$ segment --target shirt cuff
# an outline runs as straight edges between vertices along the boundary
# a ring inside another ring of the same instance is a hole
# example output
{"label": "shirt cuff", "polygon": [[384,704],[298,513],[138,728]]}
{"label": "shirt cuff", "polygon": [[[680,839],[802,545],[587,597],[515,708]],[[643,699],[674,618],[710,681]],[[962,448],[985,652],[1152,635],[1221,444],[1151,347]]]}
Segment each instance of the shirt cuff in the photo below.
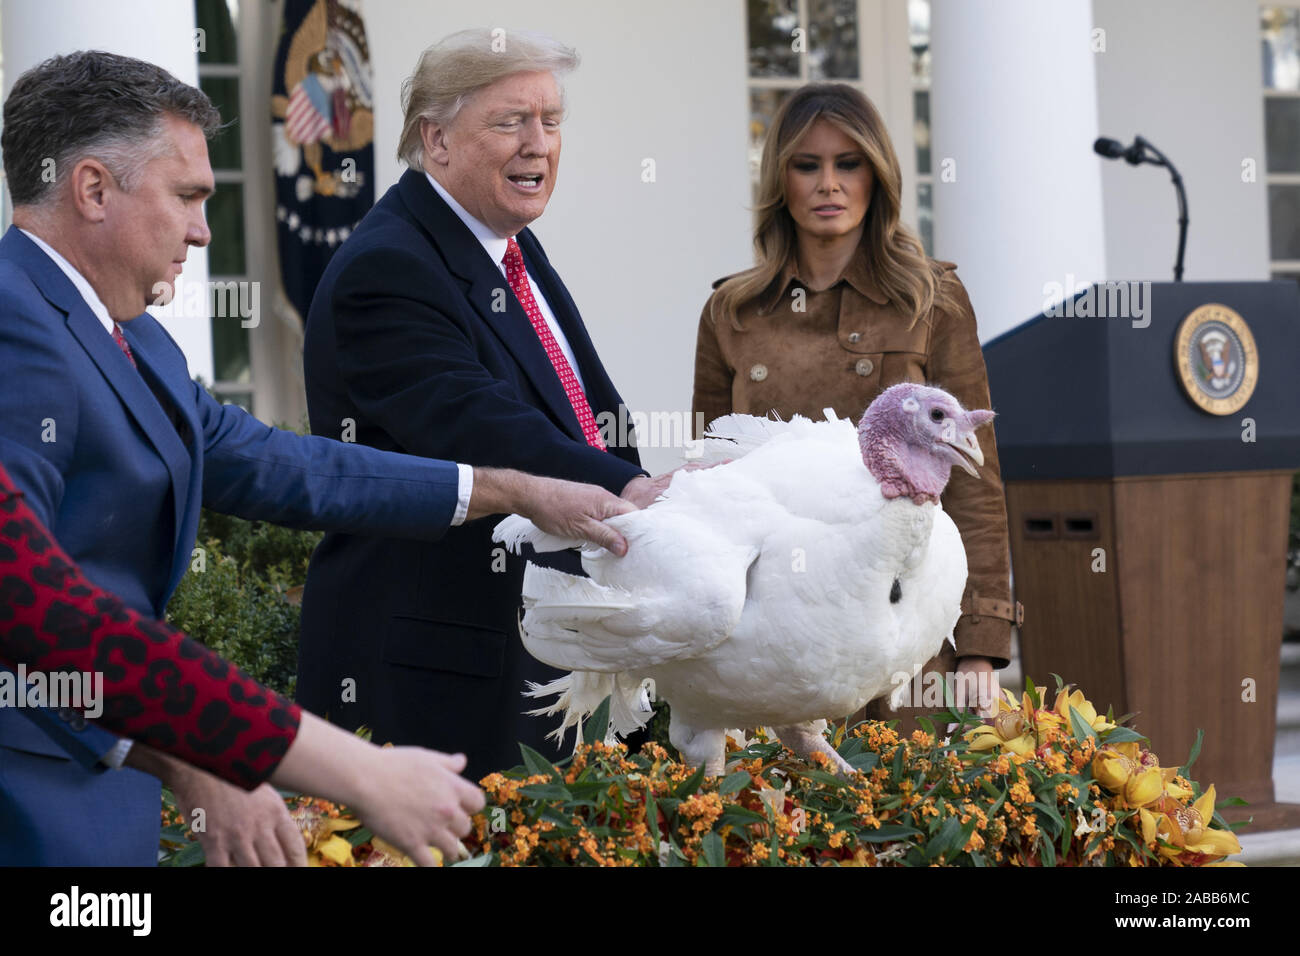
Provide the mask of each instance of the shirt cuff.
{"label": "shirt cuff", "polygon": [[473,488],[473,469],[469,465],[458,463],[457,466],[459,475],[458,482],[458,497],[457,506],[451,521],[451,526],[459,526],[466,520]]}
{"label": "shirt cuff", "polygon": [[121,768],[134,742],[130,739],[122,738],[107,752],[100,758],[100,762],[112,769],[121,769]]}

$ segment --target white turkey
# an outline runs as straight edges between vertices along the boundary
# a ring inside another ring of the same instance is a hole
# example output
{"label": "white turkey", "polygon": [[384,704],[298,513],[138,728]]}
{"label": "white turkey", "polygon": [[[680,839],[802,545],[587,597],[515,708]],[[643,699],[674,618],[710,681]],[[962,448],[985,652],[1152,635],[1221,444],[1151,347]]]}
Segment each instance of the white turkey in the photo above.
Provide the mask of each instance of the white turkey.
{"label": "white turkey", "polygon": [[[953,635],[967,572],[963,543],[939,501],[954,464],[975,476],[984,459],[974,430],[994,418],[991,410],[966,410],[941,388],[904,383],[884,390],[856,427],[847,419],[773,421],[738,414],[714,421],[703,441],[702,463],[725,462],[710,468],[677,471],[663,497],[647,509],[608,519],[629,542],[626,557],[588,547],[581,552],[587,579],[529,564],[524,577],[521,635],[534,657],[574,673],[530,691],[533,697],[559,696],[538,714],[565,713],[559,732],[580,722],[611,695],[611,727],[623,735],[645,724],[649,686],[671,706],[670,739],[688,761],[714,776],[724,770],[726,728],[768,726],[796,753],[823,752],[845,774],[852,770],[823,739],[824,718],[849,715],[871,700],[900,689]],[[493,536],[516,551],[525,541],[541,552],[583,545],[545,534],[518,515],[499,523]]]}

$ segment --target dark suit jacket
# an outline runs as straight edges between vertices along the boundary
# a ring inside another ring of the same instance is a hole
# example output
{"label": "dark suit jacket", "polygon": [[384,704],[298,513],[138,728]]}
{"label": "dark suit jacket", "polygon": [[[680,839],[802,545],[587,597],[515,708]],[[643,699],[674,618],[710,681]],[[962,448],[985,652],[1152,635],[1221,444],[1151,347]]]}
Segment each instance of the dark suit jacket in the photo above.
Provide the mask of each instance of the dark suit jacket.
{"label": "dark suit jacket", "polygon": [[[0,391],[0,459],[35,514],[92,581],[141,614],[158,618],[190,562],[201,507],[296,527],[436,538],[445,531],[455,509],[457,474],[454,464],[387,454],[269,428],[235,406],[221,405],[190,379],[184,354],[161,326],[147,314],[134,319],[123,329],[139,366],[134,370],[72,284],[47,255],[16,228],[0,239],[0,366],[6,376]],[[96,774],[95,763],[108,747],[92,723],[30,709],[0,708],[0,865],[152,865],[156,859],[160,807],[158,781],[130,769]],[[170,693],[166,673],[151,692]]]}
{"label": "dark suit jacket", "polygon": [[[497,265],[419,171],[411,170],[378,202],[332,260],[313,299],[306,330],[305,369],[312,432],[337,437],[354,427],[356,440],[376,447],[599,484],[617,494],[641,470],[635,447],[590,448],[540,341]],[[439,543],[330,534],[313,556],[305,592],[298,689],[300,703],[346,727],[369,726],[375,740],[467,752],[471,778],[519,763],[518,741],[558,754],[543,738],[559,721],[523,716],[525,680],[549,680],[561,673],[534,661],[523,648],[516,629],[524,562],[491,542],[492,518],[451,530]],[[540,286],[572,347],[596,421],[610,423],[627,413],[585,330],[576,306],[530,230],[516,236],[530,274]]]}

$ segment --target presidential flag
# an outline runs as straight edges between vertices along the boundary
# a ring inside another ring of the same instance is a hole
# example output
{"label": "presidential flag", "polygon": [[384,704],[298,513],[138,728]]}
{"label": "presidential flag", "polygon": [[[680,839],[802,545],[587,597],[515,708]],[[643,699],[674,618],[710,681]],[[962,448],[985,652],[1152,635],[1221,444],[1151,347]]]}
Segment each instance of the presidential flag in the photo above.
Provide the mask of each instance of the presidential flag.
{"label": "presidential flag", "polygon": [[276,179],[276,220],[282,282],[286,297],[304,320],[317,284],[331,256],[374,203],[373,77],[360,0],[285,0],[281,32],[273,67],[272,138]]}

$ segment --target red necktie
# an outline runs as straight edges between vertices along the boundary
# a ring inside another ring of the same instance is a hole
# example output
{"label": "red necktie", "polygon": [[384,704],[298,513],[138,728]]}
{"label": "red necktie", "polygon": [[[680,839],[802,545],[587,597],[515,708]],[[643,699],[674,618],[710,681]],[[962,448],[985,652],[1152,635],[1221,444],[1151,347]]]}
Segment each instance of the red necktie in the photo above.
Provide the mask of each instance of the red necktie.
{"label": "red necktie", "polygon": [[131,349],[122,332],[119,325],[115,322],[113,325],[112,336],[114,341],[130,361],[133,367],[138,368],[137,364]]}
{"label": "red necktie", "polygon": [[517,299],[524,309],[562,384],[579,422],[588,445],[601,450],[607,450],[599,431],[589,404],[575,375],[544,318],[532,294],[521,252],[516,240],[511,236],[503,261],[508,282]]}

